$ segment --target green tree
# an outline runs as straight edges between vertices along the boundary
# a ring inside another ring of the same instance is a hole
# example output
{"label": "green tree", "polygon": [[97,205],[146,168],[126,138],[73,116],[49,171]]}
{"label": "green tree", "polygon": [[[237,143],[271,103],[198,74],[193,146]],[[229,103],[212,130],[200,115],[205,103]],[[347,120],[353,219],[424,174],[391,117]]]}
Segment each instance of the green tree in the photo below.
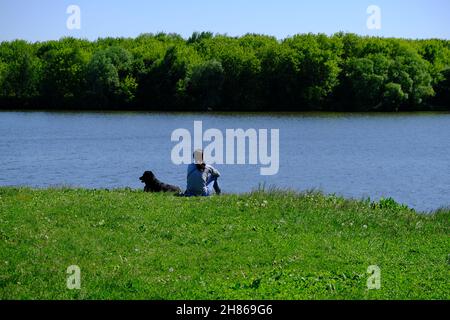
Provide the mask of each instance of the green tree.
{"label": "green tree", "polygon": [[430,73],[430,64],[420,57],[420,56],[416,51],[409,47],[404,47],[396,52],[396,56],[389,72],[389,81],[400,84],[403,92],[408,96],[404,104],[397,107],[403,108],[410,107],[415,108],[421,105],[423,105],[435,94],[432,85],[432,79]]}
{"label": "green tree", "polygon": [[388,78],[388,72],[391,61],[379,53],[369,57],[363,58],[351,58],[345,63],[341,77],[341,83],[340,87],[337,91],[340,98],[346,104],[345,108],[353,110],[376,110],[382,106],[382,99],[384,92],[385,84]]}
{"label": "green tree", "polygon": [[96,106],[101,107],[121,107],[129,104],[134,100],[135,91],[137,87],[136,80],[130,75],[132,63],[132,56],[128,51],[120,47],[110,47],[110,48],[98,51],[94,54],[87,67],[87,75],[88,95]]}
{"label": "green tree", "polygon": [[222,35],[218,35],[213,38],[207,38],[195,44],[195,48],[199,53],[204,61],[212,60],[216,60],[221,63],[223,70],[223,80],[221,106],[221,110],[257,110],[260,103],[260,78],[259,78],[261,66],[255,50],[250,46],[242,42],[237,38],[233,38]]}
{"label": "green tree", "polygon": [[[275,88],[275,97],[280,100],[283,108],[296,111],[318,109],[322,108],[327,98],[338,83],[338,77],[340,70],[339,64],[342,46],[338,39],[331,39],[323,35],[316,36],[310,34],[306,35],[297,35],[291,38],[286,39],[280,46],[276,46],[267,52],[263,59],[263,78],[266,82],[265,91],[272,93],[271,88]],[[277,102],[271,101],[272,105]]]}
{"label": "green tree", "polygon": [[446,110],[450,110],[450,68],[442,71],[442,78],[443,80],[436,85],[436,98],[434,101],[437,106],[441,107],[445,107]]}
{"label": "green tree", "polygon": [[224,70],[221,63],[216,60],[211,60],[199,64],[193,67],[189,73],[186,80],[186,93],[193,99],[191,107],[202,110],[215,109],[221,103],[221,93],[224,80]]}
{"label": "green tree", "polygon": [[39,94],[39,88],[41,65],[39,60],[35,55],[32,49],[25,41],[14,41],[10,43],[2,43],[0,50],[0,60],[3,64],[2,69],[2,77],[1,96],[17,102],[23,101],[24,103],[28,103],[31,99],[36,98]]}
{"label": "green tree", "polygon": [[81,98],[84,94],[86,86],[86,79],[85,75],[88,62],[90,57],[88,52],[84,51],[74,43],[71,46],[62,44],[47,50],[43,54],[41,58],[43,62],[42,78],[41,85],[42,95],[49,104],[55,107],[67,105],[75,107],[82,103]]}
{"label": "green tree", "polygon": [[399,83],[390,83],[386,84],[385,89],[383,95],[383,99],[384,105],[389,107],[395,111],[399,111],[399,106],[403,105],[407,100],[409,95],[404,92],[403,93],[402,87]]}
{"label": "green tree", "polygon": [[192,44],[198,43],[204,40],[205,39],[209,39],[213,38],[213,33],[211,32],[194,32],[191,36],[187,41],[187,45]]}
{"label": "green tree", "polygon": [[6,78],[6,73],[8,68],[7,64],[0,61],[0,91],[2,90],[3,86],[4,79]]}
{"label": "green tree", "polygon": [[169,109],[175,110],[182,109],[186,104],[185,81],[188,71],[192,65],[198,64],[201,61],[197,53],[190,47],[184,46],[173,46],[169,47],[164,56],[153,64],[149,71],[141,77],[139,84],[139,99],[147,106],[158,109]]}

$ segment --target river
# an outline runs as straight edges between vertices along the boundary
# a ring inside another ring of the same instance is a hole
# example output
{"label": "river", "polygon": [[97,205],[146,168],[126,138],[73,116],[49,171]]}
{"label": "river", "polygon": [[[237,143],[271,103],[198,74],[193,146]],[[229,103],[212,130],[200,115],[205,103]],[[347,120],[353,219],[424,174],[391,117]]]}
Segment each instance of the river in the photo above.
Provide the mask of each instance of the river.
{"label": "river", "polygon": [[202,121],[204,130],[215,128],[225,133],[225,129],[279,129],[279,169],[277,174],[263,177],[260,172],[261,165],[240,165],[220,164],[215,167],[223,174],[220,180],[223,191],[229,193],[248,192],[262,184],[301,191],[313,189],[359,199],[369,197],[375,200],[381,197],[391,197],[420,211],[429,211],[450,205],[450,113],[380,114],[330,114],[326,113],[296,114],[190,114],[141,113],[49,112],[0,112],[0,186],[26,186],[37,187],[64,186],[94,188],[143,188],[138,177],[146,170],[153,170],[162,181],[185,187],[186,166],[173,164],[171,152],[176,143],[171,141],[171,135],[175,129],[185,128],[193,132],[194,121]]}

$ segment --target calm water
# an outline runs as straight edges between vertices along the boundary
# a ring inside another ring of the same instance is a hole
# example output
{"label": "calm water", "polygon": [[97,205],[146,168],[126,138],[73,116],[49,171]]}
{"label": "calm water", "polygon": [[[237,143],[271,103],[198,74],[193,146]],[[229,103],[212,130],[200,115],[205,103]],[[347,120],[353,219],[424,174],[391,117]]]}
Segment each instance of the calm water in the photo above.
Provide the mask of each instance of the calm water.
{"label": "calm water", "polygon": [[188,128],[192,133],[194,120],[202,120],[204,129],[217,128],[225,132],[225,128],[280,128],[280,170],[276,176],[264,177],[259,175],[259,166],[243,165],[220,165],[216,167],[222,172],[221,186],[225,192],[249,192],[261,183],[300,190],[315,189],[355,198],[369,197],[373,199],[389,196],[416,209],[427,211],[450,205],[450,114],[378,115],[251,115],[228,116],[222,115],[127,113],[57,113],[35,112],[0,112],[0,186],[21,185],[39,187],[67,185],[93,188],[142,187],[137,177],[145,170],[153,170],[161,180],[184,187],[186,166],[172,165],[170,154],[174,143],[170,139],[172,131],[178,128]]}

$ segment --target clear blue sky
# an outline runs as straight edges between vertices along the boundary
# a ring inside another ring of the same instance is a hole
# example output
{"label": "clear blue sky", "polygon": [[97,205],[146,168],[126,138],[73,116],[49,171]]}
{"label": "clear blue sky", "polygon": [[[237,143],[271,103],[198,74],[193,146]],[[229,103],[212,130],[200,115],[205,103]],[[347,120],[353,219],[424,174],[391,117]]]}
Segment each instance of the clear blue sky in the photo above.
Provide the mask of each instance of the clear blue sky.
{"label": "clear blue sky", "polygon": [[[450,0],[313,0],[309,1],[295,0],[153,0],[70,0],[0,0],[0,40],[25,39],[31,41],[40,41],[69,36],[91,39],[109,36],[118,36],[133,37],[145,32],[176,32],[187,38],[194,31],[209,31],[231,35],[241,35],[249,32],[269,34],[281,38],[298,33],[310,32],[332,34],[339,31],[353,32],[358,34],[415,38],[430,38],[434,37],[450,39]],[[382,30],[369,30],[366,26],[368,5],[380,6],[382,15]],[[78,5],[81,10],[81,30],[67,30],[66,25],[67,15],[66,10],[70,4]]]}

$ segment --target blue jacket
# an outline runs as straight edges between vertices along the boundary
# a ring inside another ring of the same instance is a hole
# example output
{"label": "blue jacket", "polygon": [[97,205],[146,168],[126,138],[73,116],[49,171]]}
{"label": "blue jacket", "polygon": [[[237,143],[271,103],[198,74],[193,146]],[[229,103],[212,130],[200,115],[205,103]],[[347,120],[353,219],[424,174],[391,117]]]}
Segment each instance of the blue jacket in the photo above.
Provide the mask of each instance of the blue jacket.
{"label": "blue jacket", "polygon": [[191,195],[200,196],[206,194],[208,190],[207,185],[209,177],[220,177],[220,172],[216,169],[210,165],[206,165],[205,170],[202,172],[198,170],[196,165],[193,163],[188,166],[187,173],[187,182],[186,193]]}

